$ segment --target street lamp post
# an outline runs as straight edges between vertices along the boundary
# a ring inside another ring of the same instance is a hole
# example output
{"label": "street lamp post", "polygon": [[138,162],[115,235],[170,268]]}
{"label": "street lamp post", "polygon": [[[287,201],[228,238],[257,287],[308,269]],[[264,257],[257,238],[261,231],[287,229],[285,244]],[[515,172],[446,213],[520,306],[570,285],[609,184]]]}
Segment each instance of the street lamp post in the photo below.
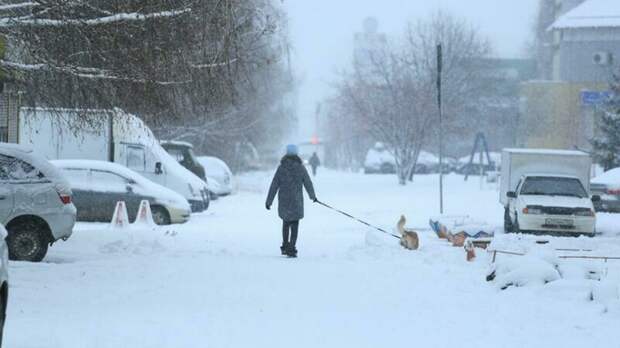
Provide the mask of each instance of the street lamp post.
{"label": "street lamp post", "polygon": [[442,72],[443,58],[442,47],[441,43],[437,45],[437,98],[439,121],[439,189],[439,196],[440,214],[444,214],[443,193],[443,129],[442,100]]}

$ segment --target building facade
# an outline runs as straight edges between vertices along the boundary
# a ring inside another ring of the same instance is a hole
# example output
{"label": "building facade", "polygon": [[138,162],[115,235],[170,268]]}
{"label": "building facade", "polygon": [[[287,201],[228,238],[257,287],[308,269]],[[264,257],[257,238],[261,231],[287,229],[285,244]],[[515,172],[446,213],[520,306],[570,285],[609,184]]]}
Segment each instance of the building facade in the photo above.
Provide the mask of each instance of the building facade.
{"label": "building facade", "polygon": [[557,17],[547,30],[553,42],[543,47],[551,57],[548,69],[539,69],[539,79],[524,83],[521,87],[521,114],[517,140],[517,146],[590,150],[590,142],[597,134],[597,112],[605,102],[609,94],[609,83],[620,62],[620,0],[593,0],[579,1],[555,1],[556,5],[560,3],[560,9],[572,8]]}

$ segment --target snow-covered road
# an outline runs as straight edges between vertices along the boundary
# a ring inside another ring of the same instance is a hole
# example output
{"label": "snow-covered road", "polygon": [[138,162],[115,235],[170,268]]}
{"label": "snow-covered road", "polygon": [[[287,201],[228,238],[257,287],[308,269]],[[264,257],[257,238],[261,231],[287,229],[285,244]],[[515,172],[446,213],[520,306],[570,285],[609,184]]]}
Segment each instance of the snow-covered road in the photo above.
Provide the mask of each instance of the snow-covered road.
{"label": "snow-covered road", "polygon": [[[107,231],[104,224],[80,224],[70,240],[53,245],[44,263],[11,263],[11,289],[5,337],[6,347],[32,348],[115,347],[296,347],[620,347],[620,311],[603,312],[601,305],[589,300],[589,289],[580,282],[499,290],[484,280],[490,259],[482,252],[474,263],[466,263],[464,251],[437,239],[427,228],[428,218],[437,213],[437,176],[419,176],[414,184],[402,189],[391,176],[366,176],[359,174],[324,172],[315,181],[318,198],[389,230],[404,212],[410,219],[409,226],[421,228],[421,250],[414,252],[404,251],[394,241],[322,207],[308,203],[306,217],[300,225],[299,259],[287,259],[279,256],[280,223],[275,210],[264,210],[264,195],[271,173],[258,173],[242,177],[238,194],[216,201],[208,212],[193,216],[190,224],[132,233]],[[503,212],[493,185],[480,190],[477,179],[464,183],[461,176],[447,177],[446,211],[451,214],[464,214],[500,225]],[[605,216],[606,237],[567,240],[566,243],[602,244],[620,254],[620,242],[613,230],[620,220],[613,216]],[[620,272],[620,261],[609,263],[609,274]]]}

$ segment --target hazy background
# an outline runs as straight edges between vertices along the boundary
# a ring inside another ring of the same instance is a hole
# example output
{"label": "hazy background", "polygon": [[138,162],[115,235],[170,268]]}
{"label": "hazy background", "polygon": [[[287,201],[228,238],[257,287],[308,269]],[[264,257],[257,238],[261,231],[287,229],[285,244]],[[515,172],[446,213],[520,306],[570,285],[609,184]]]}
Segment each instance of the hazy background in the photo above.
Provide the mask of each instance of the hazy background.
{"label": "hazy background", "polygon": [[494,56],[505,58],[524,57],[526,44],[531,40],[538,0],[438,0],[434,1],[416,0],[282,0],[288,12],[291,37],[293,46],[292,61],[296,73],[302,80],[299,93],[299,133],[297,141],[308,141],[314,132],[316,104],[329,94],[329,83],[335,79],[339,70],[348,69],[351,63],[353,47],[353,34],[361,30],[363,19],[371,15],[379,20],[379,30],[391,36],[402,34],[407,21],[422,18],[439,9],[467,19],[479,28],[480,32],[491,40],[494,50]]}

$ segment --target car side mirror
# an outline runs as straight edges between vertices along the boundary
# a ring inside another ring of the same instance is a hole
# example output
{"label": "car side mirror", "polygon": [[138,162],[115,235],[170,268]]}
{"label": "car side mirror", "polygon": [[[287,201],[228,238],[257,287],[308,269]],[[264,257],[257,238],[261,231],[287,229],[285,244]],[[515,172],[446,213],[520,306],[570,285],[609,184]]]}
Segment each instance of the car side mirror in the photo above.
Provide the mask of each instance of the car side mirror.
{"label": "car side mirror", "polygon": [[517,196],[516,192],[512,191],[508,191],[510,192],[507,192],[506,196],[509,198],[517,198]]}
{"label": "car side mirror", "polygon": [[593,195],[591,198],[591,201],[594,202],[600,202],[601,200],[601,196],[597,195]]}
{"label": "car side mirror", "polygon": [[163,172],[162,167],[162,163],[160,162],[156,162],[155,165],[155,174],[158,175],[162,174]]}

